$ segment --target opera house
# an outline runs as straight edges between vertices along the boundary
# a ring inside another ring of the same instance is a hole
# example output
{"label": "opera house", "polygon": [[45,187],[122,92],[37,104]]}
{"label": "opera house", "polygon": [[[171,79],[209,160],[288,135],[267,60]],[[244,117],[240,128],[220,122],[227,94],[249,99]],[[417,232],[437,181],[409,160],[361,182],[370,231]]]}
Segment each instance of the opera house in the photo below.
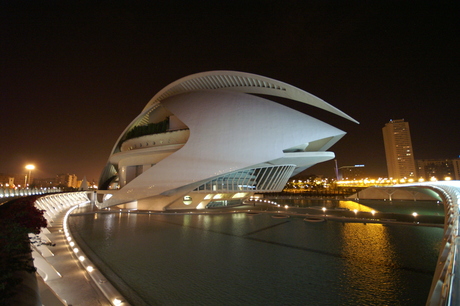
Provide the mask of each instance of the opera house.
{"label": "opera house", "polygon": [[334,153],[327,150],[345,135],[343,131],[303,113],[265,98],[269,96],[285,98],[314,106],[356,122],[353,118],[315,96],[288,84],[258,75],[232,71],[210,71],[191,75],[180,79],[166,86],[149,101],[142,111],[126,128],[115,143],[99,182],[98,206],[103,207],[117,205],[144,210],[155,210],[203,208],[239,204],[245,199],[257,193],[280,192],[289,178],[311,166],[334,158]]}

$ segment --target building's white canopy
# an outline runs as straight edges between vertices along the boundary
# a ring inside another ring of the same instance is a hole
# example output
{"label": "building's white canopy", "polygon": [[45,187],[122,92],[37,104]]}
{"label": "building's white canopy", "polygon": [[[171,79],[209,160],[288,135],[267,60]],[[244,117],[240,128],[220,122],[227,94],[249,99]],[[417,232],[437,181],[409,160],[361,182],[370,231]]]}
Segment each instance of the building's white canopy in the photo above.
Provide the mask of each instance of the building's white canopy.
{"label": "building's white canopy", "polygon": [[323,100],[309,93],[289,84],[273,79],[254,74],[234,71],[210,71],[195,74],[184,77],[170,84],[158,92],[149,102],[145,107],[144,110],[148,109],[157,102],[159,102],[168,97],[187,92],[202,90],[227,90],[253,94],[261,94],[281,97],[311,105],[345,118],[358,124],[356,120]]}

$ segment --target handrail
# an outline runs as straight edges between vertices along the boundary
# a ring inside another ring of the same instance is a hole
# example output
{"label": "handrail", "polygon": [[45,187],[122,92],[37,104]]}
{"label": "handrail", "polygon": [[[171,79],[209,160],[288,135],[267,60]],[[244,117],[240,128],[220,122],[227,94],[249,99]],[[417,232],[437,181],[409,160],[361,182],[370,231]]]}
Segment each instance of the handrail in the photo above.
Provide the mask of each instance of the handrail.
{"label": "handrail", "polygon": [[460,204],[460,181],[441,181],[439,182],[432,182],[398,185],[394,187],[411,187],[428,188],[438,193],[443,200],[445,213],[444,234],[436,268],[432,282],[426,305],[432,306],[437,305],[460,305],[460,280],[459,276],[460,266],[460,238],[459,234],[460,216],[459,210]]}

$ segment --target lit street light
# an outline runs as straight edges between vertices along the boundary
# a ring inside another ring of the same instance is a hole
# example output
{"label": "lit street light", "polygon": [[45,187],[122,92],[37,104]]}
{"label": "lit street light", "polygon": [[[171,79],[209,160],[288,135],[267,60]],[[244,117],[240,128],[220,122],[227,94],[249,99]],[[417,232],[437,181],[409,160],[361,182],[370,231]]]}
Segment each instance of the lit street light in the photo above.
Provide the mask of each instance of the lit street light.
{"label": "lit street light", "polygon": [[34,171],[35,167],[35,166],[31,164],[25,166],[26,169],[29,170],[28,175],[26,178],[25,183],[26,187],[30,185],[31,173],[33,169]]}

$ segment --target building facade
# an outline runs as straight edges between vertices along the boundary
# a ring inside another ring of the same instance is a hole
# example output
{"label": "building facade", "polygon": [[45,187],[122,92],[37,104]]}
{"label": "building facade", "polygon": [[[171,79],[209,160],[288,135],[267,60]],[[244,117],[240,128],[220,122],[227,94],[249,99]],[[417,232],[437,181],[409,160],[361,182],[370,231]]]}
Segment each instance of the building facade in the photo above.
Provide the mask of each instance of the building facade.
{"label": "building facade", "polygon": [[416,160],[417,168],[417,172],[419,177],[425,180],[460,180],[460,159],[420,159]]}
{"label": "building facade", "polygon": [[349,180],[360,179],[364,179],[365,177],[365,170],[364,172],[365,166],[363,165],[356,165],[352,166],[343,166],[339,167],[339,179]]}
{"label": "building facade", "polygon": [[409,126],[409,123],[404,121],[404,119],[398,120],[390,120],[390,122],[386,123],[382,130],[383,134],[384,143],[386,158],[388,173],[388,177],[393,179],[416,178],[416,168],[413,151]]}
{"label": "building facade", "polygon": [[68,174],[60,174],[56,175],[55,184],[57,186],[73,188],[79,188],[77,176],[74,174],[70,174],[66,173]]}
{"label": "building facade", "polygon": [[326,150],[344,136],[345,132],[300,112],[256,95],[282,97],[317,107],[356,122],[353,118],[320,99],[291,85],[276,80],[253,74],[231,71],[212,71],[192,75],[171,83],[154,96],[142,111],[124,131],[116,142],[100,178],[98,195],[99,207],[118,205],[148,210],[199,208],[240,203],[246,198],[256,193],[281,191],[290,177],[317,163],[334,158],[334,153]]}

